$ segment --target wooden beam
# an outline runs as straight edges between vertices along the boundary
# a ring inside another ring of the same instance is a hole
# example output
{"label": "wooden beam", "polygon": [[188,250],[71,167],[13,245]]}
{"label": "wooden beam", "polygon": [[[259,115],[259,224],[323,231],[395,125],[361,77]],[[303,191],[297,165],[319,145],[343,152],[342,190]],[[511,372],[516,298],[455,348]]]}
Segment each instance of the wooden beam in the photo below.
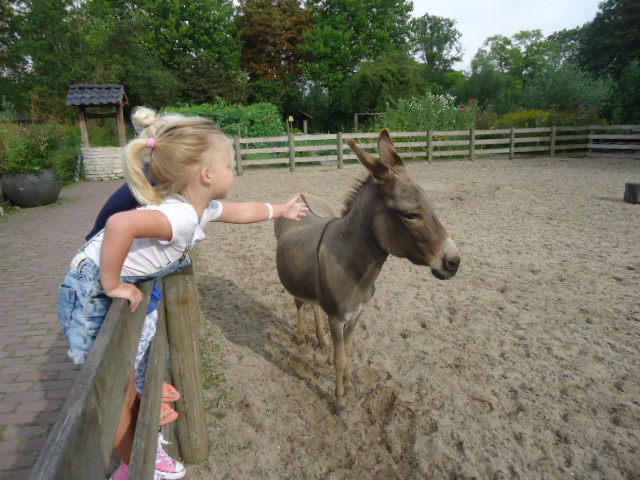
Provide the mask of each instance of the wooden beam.
{"label": "wooden beam", "polygon": [[89,148],[91,147],[88,133],[87,118],[87,113],[85,107],[78,107],[78,111],[79,127],[81,132],[83,145],[84,147]]}
{"label": "wooden beam", "polygon": [[176,422],[177,439],[181,457],[188,463],[200,463],[206,460],[209,452],[207,425],[205,418],[202,372],[199,341],[200,315],[197,286],[192,264],[178,272],[163,279],[163,287],[167,324],[167,332],[171,362],[172,382],[183,395],[175,404],[180,416]]}
{"label": "wooden beam", "polygon": [[117,107],[117,124],[119,136],[120,145],[124,147],[127,143],[123,110],[122,104]]}
{"label": "wooden beam", "polygon": [[83,480],[105,476],[113,448],[115,437],[132,373],[134,359],[149,301],[151,285],[148,281],[141,286],[146,299],[134,314],[130,313],[126,301],[121,299],[114,300],[93,347],[75,382],[30,476],[30,480]]}

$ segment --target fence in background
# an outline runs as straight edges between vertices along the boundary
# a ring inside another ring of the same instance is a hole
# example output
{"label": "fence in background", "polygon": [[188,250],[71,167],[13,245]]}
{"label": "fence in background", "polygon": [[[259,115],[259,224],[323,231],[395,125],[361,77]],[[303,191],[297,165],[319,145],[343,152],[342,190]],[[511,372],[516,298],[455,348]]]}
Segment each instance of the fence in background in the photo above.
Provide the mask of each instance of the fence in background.
{"label": "fence in background", "polygon": [[[587,154],[596,152],[600,154],[629,152],[640,153],[640,125],[615,125],[611,126],[572,126],[533,128],[511,128],[507,129],[411,132],[392,132],[398,153],[404,158],[430,161],[436,158],[459,158],[473,160],[477,158],[507,156],[511,159],[521,155],[544,154],[549,156]],[[292,172],[297,164],[312,164],[333,165],[341,169],[345,161],[356,160],[346,143],[349,138],[355,139],[361,148],[376,150],[377,133],[346,133],[311,135],[293,135],[274,137],[248,138],[234,138],[237,173],[242,174],[243,168],[261,166],[279,166],[288,165]]]}

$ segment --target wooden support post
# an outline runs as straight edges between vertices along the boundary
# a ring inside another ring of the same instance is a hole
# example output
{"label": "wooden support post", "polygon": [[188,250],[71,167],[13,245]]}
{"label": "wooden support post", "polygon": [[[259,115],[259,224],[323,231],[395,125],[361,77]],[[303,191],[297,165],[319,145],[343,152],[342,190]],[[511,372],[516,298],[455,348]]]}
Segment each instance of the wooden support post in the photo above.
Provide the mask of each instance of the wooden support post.
{"label": "wooden support post", "polygon": [[91,147],[88,132],[87,120],[87,116],[85,107],[80,106],[82,107],[78,107],[79,127],[81,132],[83,145],[84,147],[89,148]]}
{"label": "wooden support post", "polygon": [[117,108],[116,117],[118,132],[119,136],[120,146],[125,146],[127,143],[123,109],[122,105],[118,105]]}
{"label": "wooden support post", "polygon": [[175,403],[179,416],[176,428],[178,444],[181,457],[188,463],[201,463],[207,459],[208,451],[208,437],[205,416],[202,373],[199,338],[199,327],[200,313],[198,299],[198,292],[192,264],[178,272],[163,279],[163,285],[168,339],[171,362],[172,382],[182,394],[182,398]]}
{"label": "wooden support post", "polygon": [[306,135],[308,132],[308,121],[309,120],[305,119],[303,121],[303,133]]}
{"label": "wooden support post", "polygon": [[235,153],[235,157],[236,169],[237,175],[241,176],[243,174],[242,167],[242,161],[241,148],[240,139],[239,137],[235,137],[234,141]]}
{"label": "wooden support post", "polygon": [[151,344],[147,369],[144,385],[144,393],[142,397],[137,420],[131,460],[129,467],[129,479],[152,479],[155,468],[156,452],[158,435],[157,430],[158,419],[161,412],[161,405],[162,389],[166,371],[167,361],[167,339],[164,307],[162,303],[158,307],[158,319],[155,334]]}
{"label": "wooden support post", "polygon": [[470,146],[470,151],[469,153],[470,161],[474,161],[475,159],[475,131],[474,129],[470,129],[469,136],[470,134],[470,140],[469,138]]}
{"label": "wooden support post", "polygon": [[433,133],[430,129],[427,133],[427,153],[428,153],[427,157],[427,161],[430,162],[432,161],[433,153]]}
{"label": "wooden support post", "polygon": [[640,203],[640,183],[625,183],[624,201],[628,203],[636,204]]}
{"label": "wooden support post", "polygon": [[556,126],[552,126],[551,130],[550,147],[550,157],[554,157],[555,156],[556,142],[557,128]]}
{"label": "wooden support post", "polygon": [[343,134],[342,132],[338,132],[337,137],[337,168],[342,170],[344,162],[343,151]]}
{"label": "wooden support post", "polygon": [[511,127],[510,132],[509,157],[511,161],[512,159],[513,161],[515,154],[515,127]]}
{"label": "wooden support post", "polygon": [[295,147],[293,134],[290,131],[288,135],[289,145],[289,152],[290,170],[291,172],[295,171]]}

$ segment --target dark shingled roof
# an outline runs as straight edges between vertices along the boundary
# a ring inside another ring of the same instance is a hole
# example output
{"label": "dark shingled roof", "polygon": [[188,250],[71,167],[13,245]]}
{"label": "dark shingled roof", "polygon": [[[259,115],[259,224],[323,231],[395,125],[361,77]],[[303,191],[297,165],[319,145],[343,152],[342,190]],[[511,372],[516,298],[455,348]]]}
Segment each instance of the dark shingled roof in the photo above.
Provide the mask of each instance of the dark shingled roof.
{"label": "dark shingled roof", "polygon": [[67,97],[66,105],[73,106],[94,106],[111,105],[126,104],[127,100],[123,86],[118,84],[76,84],[70,86]]}

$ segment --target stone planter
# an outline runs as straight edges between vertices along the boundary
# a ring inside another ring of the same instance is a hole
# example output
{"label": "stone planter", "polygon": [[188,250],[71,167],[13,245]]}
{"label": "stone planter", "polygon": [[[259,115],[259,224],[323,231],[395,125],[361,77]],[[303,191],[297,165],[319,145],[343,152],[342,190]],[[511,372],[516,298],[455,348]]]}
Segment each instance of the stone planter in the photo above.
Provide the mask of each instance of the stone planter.
{"label": "stone planter", "polygon": [[51,204],[58,199],[62,187],[62,183],[52,169],[48,168],[35,173],[24,173],[4,174],[1,179],[2,191],[11,203],[22,208],[28,208]]}

